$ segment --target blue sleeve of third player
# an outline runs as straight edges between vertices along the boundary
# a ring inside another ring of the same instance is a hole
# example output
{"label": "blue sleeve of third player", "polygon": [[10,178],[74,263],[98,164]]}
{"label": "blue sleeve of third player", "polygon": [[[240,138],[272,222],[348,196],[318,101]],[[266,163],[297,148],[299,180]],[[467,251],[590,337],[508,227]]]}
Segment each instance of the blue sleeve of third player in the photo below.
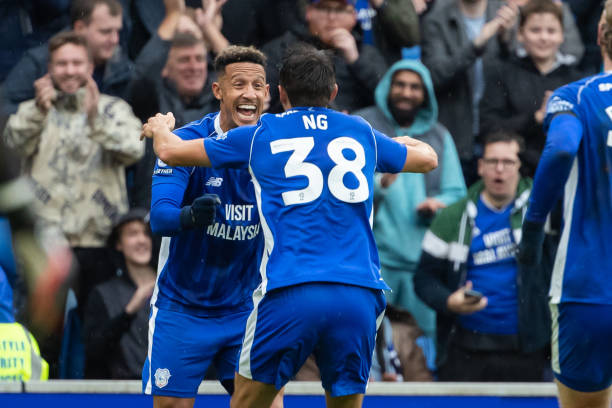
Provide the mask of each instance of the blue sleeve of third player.
{"label": "blue sleeve of third player", "polygon": [[557,115],[551,120],[544,149],[534,177],[534,183],[526,216],[527,220],[540,223],[544,223],[548,214],[556,202],[561,196],[564,185],[568,177],[579,147],[583,132],[582,122],[570,112]]}
{"label": "blue sleeve of third player", "polygon": [[206,153],[214,168],[240,168],[244,169],[248,167],[251,151],[252,141],[255,133],[260,131],[261,127],[259,123],[257,126],[245,126],[233,129],[228,132],[224,135],[214,138],[208,138],[204,140],[204,144]]}
{"label": "blue sleeve of third player", "polygon": [[406,160],[407,150],[405,146],[393,140],[384,134],[374,129],[374,136],[376,141],[377,157],[376,170],[385,173],[397,173],[402,170]]}

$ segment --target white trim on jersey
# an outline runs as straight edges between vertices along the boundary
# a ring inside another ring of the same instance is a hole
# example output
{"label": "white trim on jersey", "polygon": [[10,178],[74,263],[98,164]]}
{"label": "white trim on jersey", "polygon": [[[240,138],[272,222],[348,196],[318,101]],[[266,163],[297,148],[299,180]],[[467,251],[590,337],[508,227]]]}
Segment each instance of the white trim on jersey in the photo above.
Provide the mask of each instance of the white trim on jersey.
{"label": "white trim on jersey", "polygon": [[573,210],[576,194],[579,176],[578,162],[578,158],[575,158],[567,181],[565,185],[564,198],[564,209],[563,213],[564,225],[554,264],[549,297],[550,295],[552,304],[559,304],[562,296],[563,281],[568,250],[568,246],[573,216]]}
{"label": "white trim on jersey", "polygon": [[436,236],[431,230],[427,230],[424,236],[422,243],[422,249],[430,254],[436,258],[447,259],[449,250],[449,246],[448,243]]}
{"label": "white trim on jersey", "polygon": [[169,256],[169,249],[171,241],[171,237],[162,237],[159,253],[158,260],[158,265],[156,281],[153,293],[150,301],[150,305],[154,305],[157,299],[159,291],[158,281],[162,271],[166,264],[168,260]]}
{"label": "white trim on jersey", "polygon": [[254,292],[252,297],[254,306],[247,320],[243,343],[240,353],[238,370],[239,374],[246,378],[252,379],[251,365],[250,364],[251,352],[254,340],[254,335],[256,330],[256,326],[258,313],[258,306],[264,296],[261,284]]}
{"label": "white trim on jersey", "polygon": [[274,248],[274,239],[263,213],[262,208],[261,187],[253,172],[252,168],[249,165],[249,170],[253,182],[260,222],[264,236],[264,248],[260,266],[260,273],[262,280],[261,286],[263,295],[266,293],[267,283],[267,265],[269,257]]}
{"label": "white trim on jersey", "polygon": [[558,304],[549,304],[551,315],[552,326],[551,345],[551,363],[552,369],[556,374],[561,374],[560,362],[559,357],[559,319]]}
{"label": "white trim on jersey", "polygon": [[153,341],[153,337],[155,329],[155,320],[159,309],[152,305],[152,310],[151,315],[148,326],[149,326],[148,335],[148,348],[147,357],[149,365],[149,370],[147,382],[144,393],[148,395],[152,394],[152,373],[151,375],[152,368],[151,361],[152,355]]}

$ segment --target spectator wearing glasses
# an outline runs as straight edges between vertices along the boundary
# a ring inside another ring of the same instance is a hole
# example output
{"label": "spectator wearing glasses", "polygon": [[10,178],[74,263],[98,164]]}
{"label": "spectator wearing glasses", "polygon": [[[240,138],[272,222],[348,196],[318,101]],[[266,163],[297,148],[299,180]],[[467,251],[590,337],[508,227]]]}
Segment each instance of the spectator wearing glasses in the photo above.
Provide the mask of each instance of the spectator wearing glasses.
{"label": "spectator wearing glasses", "polygon": [[278,97],[279,66],[286,49],[291,45],[298,42],[304,42],[312,45],[319,49],[326,49],[332,52],[338,86],[341,90],[333,103],[333,107],[345,111],[354,111],[374,104],[373,94],[378,83],[386,71],[387,66],[383,56],[374,46],[363,44],[358,33],[354,31],[357,24],[357,16],[354,5],[354,0],[309,0],[299,3],[307,25],[296,25],[276,39],[269,42],[261,50],[269,57],[266,72],[270,88],[271,99],[269,112],[279,112],[283,110]]}
{"label": "spectator wearing glasses", "polygon": [[478,162],[478,174],[482,179],[470,187],[465,198],[439,212],[423,240],[421,257],[414,281],[416,294],[437,312],[437,364],[439,381],[543,381],[547,364],[547,349],[550,330],[550,319],[547,304],[547,292],[550,275],[547,261],[532,267],[518,265],[515,256],[532,183],[530,179],[521,177],[519,171],[521,164],[519,156],[524,144],[520,136],[507,132],[498,132],[485,138],[483,156]]}

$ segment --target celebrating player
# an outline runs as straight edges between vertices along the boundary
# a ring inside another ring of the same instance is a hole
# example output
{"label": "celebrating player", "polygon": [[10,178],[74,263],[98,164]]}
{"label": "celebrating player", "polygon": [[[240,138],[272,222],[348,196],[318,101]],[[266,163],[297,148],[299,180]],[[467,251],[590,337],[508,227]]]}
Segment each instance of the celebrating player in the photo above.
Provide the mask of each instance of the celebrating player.
{"label": "celebrating player", "polygon": [[[260,281],[257,269],[263,246],[253,184],[249,173],[243,169],[209,169],[189,167],[171,167],[158,159],[154,171],[152,189],[151,227],[154,232],[164,235],[160,256],[160,266],[158,278],[151,302],[152,308],[149,325],[149,353],[143,369],[143,391],[154,396],[154,407],[192,407],[198,387],[211,363],[215,367],[218,378],[229,393],[233,393],[233,377],[247,318],[252,308],[252,293]],[[212,85],[214,94],[220,102],[220,111],[175,131],[182,139],[224,138],[228,130],[239,126],[257,123],[268,93],[265,75],[265,56],[255,48],[232,46],[222,51],[214,61],[220,79]]]}
{"label": "celebrating player", "polygon": [[426,172],[437,166],[437,156],[431,147],[408,137],[398,138],[399,143],[375,130],[361,118],[346,115],[326,108],[338,91],[332,62],[328,55],[309,46],[303,46],[289,52],[280,71],[280,98],[286,113],[274,115],[263,115],[257,125],[238,128],[221,137],[185,141],[172,134],[173,116],[159,114],[144,125],[143,135],[154,138],[154,148],[161,159],[171,164],[242,168],[247,166],[253,178],[265,244],[260,269],[262,283],[254,295],[254,309],[248,320],[235,380],[236,390],[231,401],[232,408],[268,406],[280,388],[290,380],[311,353],[315,355],[329,407],[360,407],[368,379],[377,326],[382,318],[385,302],[382,290],[388,288],[380,276],[378,257],[371,228],[374,170],[393,173],[403,171]]}
{"label": "celebrating player", "polygon": [[552,366],[559,392],[560,405],[564,408],[587,407],[610,407],[612,392],[612,355],[610,348],[612,333],[612,257],[612,176],[610,172],[612,159],[612,0],[607,0],[599,26],[598,39],[602,52],[605,72],[570,84],[556,90],[548,102],[546,122],[548,129],[546,145],[535,175],[534,186],[523,226],[523,238],[520,246],[519,261],[530,264],[539,263],[545,218],[564,191],[563,229],[556,257],[551,286],[552,343]]}

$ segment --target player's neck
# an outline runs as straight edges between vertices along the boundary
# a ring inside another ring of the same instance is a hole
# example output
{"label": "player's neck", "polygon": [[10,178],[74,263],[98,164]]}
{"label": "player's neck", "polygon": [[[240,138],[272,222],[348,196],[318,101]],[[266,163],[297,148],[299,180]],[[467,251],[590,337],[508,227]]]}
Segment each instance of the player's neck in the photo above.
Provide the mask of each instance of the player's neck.
{"label": "player's neck", "polygon": [[603,53],[603,70],[607,72],[610,71],[612,71],[612,59],[609,58],[606,53]]}

